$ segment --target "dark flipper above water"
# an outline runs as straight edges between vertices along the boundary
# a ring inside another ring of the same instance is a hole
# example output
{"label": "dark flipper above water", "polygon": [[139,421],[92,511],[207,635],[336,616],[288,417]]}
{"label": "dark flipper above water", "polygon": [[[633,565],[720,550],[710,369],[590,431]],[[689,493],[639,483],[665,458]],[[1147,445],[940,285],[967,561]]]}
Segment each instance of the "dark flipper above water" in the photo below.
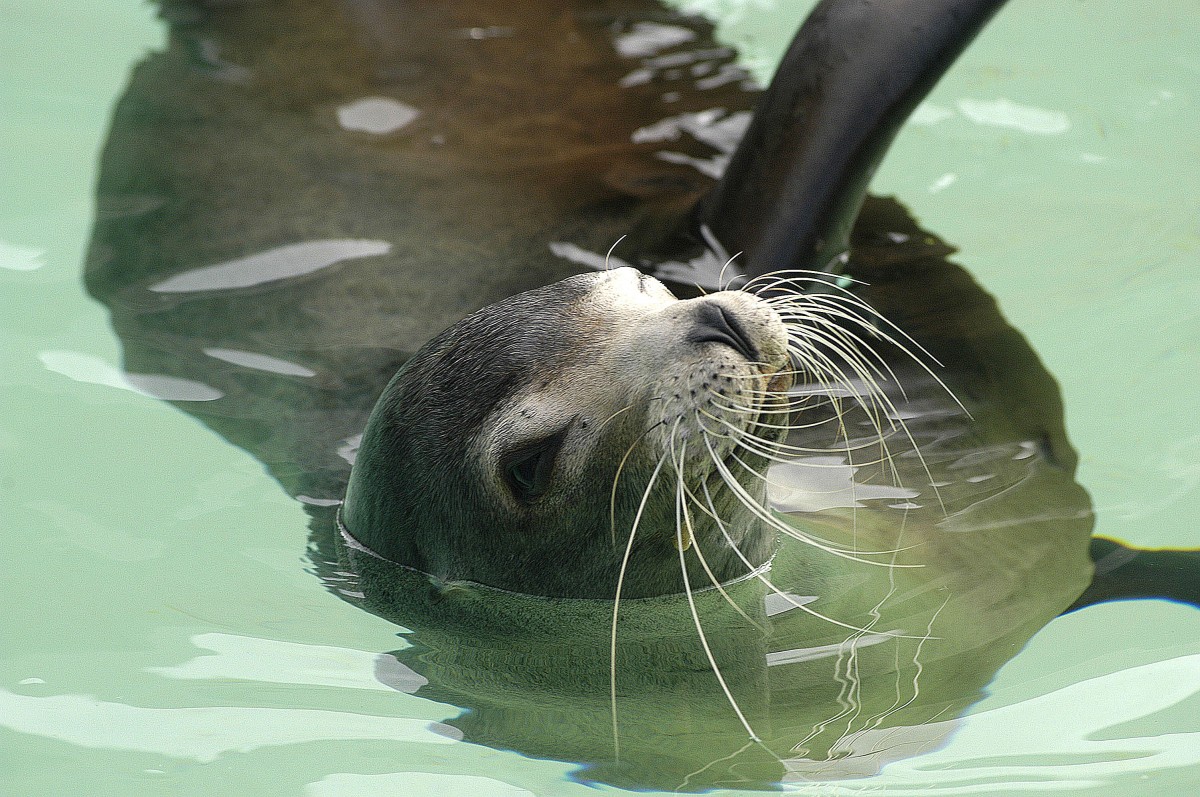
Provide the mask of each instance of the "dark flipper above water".
{"label": "dark flipper above water", "polygon": [[700,207],[697,223],[708,226],[729,253],[741,252],[740,265],[750,277],[781,268],[824,269],[831,260],[847,250],[850,229],[865,196],[867,184],[905,119],[997,10],[1005,0],[824,0],[810,15],[794,39],[720,182]]}
{"label": "dark flipper above water", "polygon": [[1095,572],[1091,585],[1067,611],[1072,611],[1102,602],[1135,599],[1162,599],[1185,603],[1200,608],[1200,549],[1138,549],[1108,538],[1097,537],[1092,540],[1090,550],[1095,566]]}

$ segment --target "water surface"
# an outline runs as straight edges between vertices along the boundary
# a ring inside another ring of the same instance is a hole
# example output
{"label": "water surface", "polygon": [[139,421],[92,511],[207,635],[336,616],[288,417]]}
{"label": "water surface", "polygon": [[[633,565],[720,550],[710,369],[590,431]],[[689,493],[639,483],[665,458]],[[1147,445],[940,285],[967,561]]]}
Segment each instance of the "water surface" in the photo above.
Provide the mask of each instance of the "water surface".
{"label": "water surface", "polygon": [[[303,551],[307,518],[255,459],[155,396],[204,398],[184,385],[150,384],[126,377],[106,312],[83,293],[80,266],[90,233],[96,156],[130,67],[163,39],[148,5],[79,2],[6,7],[1,53],[0,262],[4,414],[0,435],[9,552],[3,588],[8,610],[0,647],[0,770],[15,794],[523,794],[591,794],[572,780],[573,765],[457,742],[443,724],[460,710],[405,693],[404,673],[380,674],[378,654],[401,647],[396,627],[324,591]],[[876,193],[895,193],[948,242],[1034,346],[1062,387],[1068,432],[1080,455],[1079,479],[1096,503],[1097,530],[1141,545],[1200,546],[1193,519],[1200,508],[1196,257],[1200,252],[1200,141],[1200,28],[1193,15],[1171,5],[1097,2],[1059,7],[1013,0],[920,109],[875,179]],[[986,697],[945,744],[887,767],[881,776],[813,788],[813,793],[978,794],[1185,795],[1200,778],[1200,616],[1187,607],[1146,601],[1096,607],[1053,621],[1002,669]],[[728,1],[690,4],[723,15],[722,34],[767,69],[807,5]]]}

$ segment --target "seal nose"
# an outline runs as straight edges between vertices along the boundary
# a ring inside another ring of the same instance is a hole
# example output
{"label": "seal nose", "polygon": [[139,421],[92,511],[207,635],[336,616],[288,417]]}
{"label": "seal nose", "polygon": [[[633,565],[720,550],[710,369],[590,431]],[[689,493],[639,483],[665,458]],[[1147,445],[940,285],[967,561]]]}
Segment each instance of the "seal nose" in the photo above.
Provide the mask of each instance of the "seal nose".
{"label": "seal nose", "polygon": [[722,307],[720,303],[712,301],[705,301],[698,304],[695,316],[695,325],[689,334],[687,340],[693,343],[715,342],[729,346],[751,362],[758,362],[760,357],[757,349],[733,312]]}

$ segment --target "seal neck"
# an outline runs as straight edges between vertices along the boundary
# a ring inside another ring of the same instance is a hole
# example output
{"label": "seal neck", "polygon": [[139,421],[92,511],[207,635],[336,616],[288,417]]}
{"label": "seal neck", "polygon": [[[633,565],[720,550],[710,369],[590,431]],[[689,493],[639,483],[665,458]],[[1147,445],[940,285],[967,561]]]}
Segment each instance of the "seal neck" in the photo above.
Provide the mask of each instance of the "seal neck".
{"label": "seal neck", "polygon": [[[335,520],[341,544],[348,550],[394,568],[439,590],[454,589],[468,589],[481,595],[493,595],[497,597],[519,597],[527,599],[543,599],[557,602],[568,601],[574,602],[611,603],[611,599],[558,597],[544,596],[513,591],[469,580],[448,580],[388,558],[370,548],[355,538],[344,523],[341,505],[335,513]],[[717,586],[709,585],[692,589],[693,596],[714,591],[726,590],[733,586],[754,580],[763,580],[771,568],[774,554],[759,566]],[[622,603],[653,601],[682,597],[684,592],[633,598],[622,598]]]}

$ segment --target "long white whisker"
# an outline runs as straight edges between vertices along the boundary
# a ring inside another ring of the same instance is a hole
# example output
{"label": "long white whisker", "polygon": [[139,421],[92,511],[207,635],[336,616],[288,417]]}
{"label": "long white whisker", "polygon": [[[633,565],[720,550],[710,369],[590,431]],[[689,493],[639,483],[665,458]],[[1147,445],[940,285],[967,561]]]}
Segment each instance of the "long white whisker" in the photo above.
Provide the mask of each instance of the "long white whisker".
{"label": "long white whisker", "polygon": [[613,420],[622,414],[632,409],[634,405],[630,404],[613,413],[597,425],[597,432]]}
{"label": "long white whisker", "polygon": [[661,421],[647,428],[636,437],[622,457],[613,480],[610,496],[610,542],[615,548],[616,542],[616,498],[620,477],[627,462],[632,453],[647,435],[666,421]]}
{"label": "long white whisker", "polygon": [[[775,406],[761,408],[737,403],[735,399],[720,393],[713,393],[713,403],[721,408],[741,415],[756,416],[763,413],[775,415],[784,415],[804,411],[812,412],[825,406],[835,407],[837,401],[831,395],[818,402],[814,402],[811,394],[797,400],[782,401]],[[827,423],[828,419],[819,420],[802,423],[789,422],[785,429],[792,430],[815,428]],[[744,391],[744,395],[749,398],[765,397],[770,398],[770,394],[753,391]]]}
{"label": "long white whisker", "polygon": [[[926,358],[935,364],[940,365],[940,361],[899,327],[854,294],[837,285],[832,285],[838,293],[820,295],[814,294],[806,295],[803,299],[814,301],[827,306],[832,302],[838,301],[862,311],[872,317],[877,319],[889,328],[895,331],[907,344],[875,327],[870,327],[874,333],[893,345],[916,363],[946,391],[964,413],[970,417],[970,413],[950,389],[916,353],[909,349],[909,345]],[[776,296],[763,298],[767,303],[782,309],[781,305],[789,304],[794,308],[799,300],[793,297]]]}
{"label": "long white whisker", "polygon": [[[865,551],[841,549],[845,552],[854,554],[855,556],[892,555],[916,547],[916,545],[903,548],[897,548],[880,551]],[[747,471],[763,482],[769,484],[779,484],[769,480],[766,476],[750,466],[735,454],[730,454],[732,458]],[[897,564],[893,562],[888,564],[889,570],[896,568],[918,568],[923,566],[915,564]],[[821,540],[832,546],[828,541]],[[820,539],[818,538],[807,537],[811,539]],[[874,564],[886,564],[875,562]]]}
{"label": "long white whisker", "polygon": [[[711,569],[701,550],[699,538],[695,535],[695,528],[686,504],[682,507],[683,515],[683,521],[687,529],[688,535],[692,543],[692,547],[703,569],[714,587],[722,596],[727,603],[745,620],[761,632],[766,633],[766,629],[748,615],[727,592]],[[679,478],[680,488],[691,494],[684,483],[681,470]]]}
{"label": "long white whisker", "polygon": [[741,251],[727,258],[724,263],[718,275],[718,285],[721,290],[726,290],[730,283],[725,281],[724,277],[727,270],[736,258],[741,255]]}
{"label": "long white whisker", "polygon": [[[701,482],[702,488],[711,511],[710,514],[729,543],[736,556],[746,565],[751,574],[775,594],[793,607],[818,619],[836,626],[855,631],[866,631],[866,630],[827,616],[798,601],[791,595],[781,590],[755,567],[744,555],[739,549],[717,514],[712,497],[706,482]],[[898,638],[916,638],[911,636],[892,632],[882,632],[882,635]]]}
{"label": "long white whisker", "polygon": [[[890,429],[898,428],[894,420],[901,416],[888,396],[881,389],[869,373],[851,357],[847,357],[847,362],[867,388],[867,402],[855,390],[849,380],[839,367],[806,342],[808,349],[801,354],[802,359],[809,357],[816,358],[806,360],[821,382],[825,382],[824,376],[827,372],[838,383],[842,385],[855,396],[859,405],[866,413],[868,420],[876,432],[884,455],[891,464],[891,454],[886,442],[883,426],[879,420],[879,410],[882,404],[884,418],[888,418]],[[901,420],[900,424],[915,449],[916,444]],[[892,462],[893,476],[898,479],[897,470]],[[840,405],[838,405],[839,423],[841,418]]]}
{"label": "long white whisker", "polygon": [[665,453],[655,466],[642,497],[631,527],[626,547],[622,558],[614,597],[610,641],[610,694],[614,751],[614,757],[619,759],[620,751],[617,711],[616,669],[617,645],[617,631],[619,608],[624,581],[635,538],[636,533],[652,490],[667,457]]}
{"label": "long white whisker", "polygon": [[[945,513],[945,506],[930,469],[914,437],[895,405],[867,373],[850,358],[848,362],[867,386],[871,404],[882,408],[884,417],[888,418],[890,429],[899,429],[906,437],[913,449],[923,469],[938,502]],[[890,462],[891,458],[876,411],[872,410],[860,398],[859,403],[867,412],[868,418],[879,434],[881,445]],[[961,403],[934,374],[934,379],[943,387],[961,408]],[[900,485],[899,470],[892,461],[892,471],[894,480]],[[932,375],[929,367],[921,363],[922,367]],[[840,380],[846,385],[845,377]],[[892,373],[888,367],[888,374]]]}
{"label": "long white whisker", "polygon": [[[796,446],[778,441],[772,441],[745,430],[727,420],[701,410],[701,414],[728,428],[731,434],[705,428],[715,438],[732,440],[740,446],[771,461],[787,464],[794,464],[798,460],[778,455],[789,453],[804,455],[815,454],[841,453],[847,450],[846,446],[818,448]],[[876,436],[859,445],[852,445],[851,450],[861,450],[878,445],[880,441]],[[804,462],[805,466],[817,468],[843,468],[842,464]],[[876,460],[857,463],[862,466],[880,464],[886,461],[885,457]],[[767,428],[788,429],[797,427],[770,426]],[[814,428],[817,424],[813,424],[802,428]],[[836,420],[831,418],[826,423]],[[847,446],[852,444],[847,440]]]}
{"label": "long white whisker", "polygon": [[852,554],[816,539],[785,523],[772,515],[750,496],[712,449],[711,443],[705,434],[704,441],[711,454],[718,473],[731,491],[752,514],[778,531],[818,549],[839,557],[869,565],[887,567],[888,563],[876,562],[860,558]]}
{"label": "long white whisker", "polygon": [[606,273],[611,270],[609,262],[612,255],[618,245],[628,236],[623,235],[615,241],[610,247],[604,258],[604,269]]}
{"label": "long white whisker", "polygon": [[686,459],[686,441],[680,450],[680,461],[677,465],[678,481],[676,512],[676,528],[677,546],[685,594],[700,643],[710,664],[711,669],[735,714],[751,739],[756,742],[761,742],[760,738],[750,725],[727,684],[717,664],[699,618],[692,592],[686,564],[681,513],[684,507],[682,460]]}
{"label": "long white whisker", "polygon": [[[843,286],[833,280],[828,272],[800,269],[781,269],[754,276],[741,289],[757,294],[787,285],[796,287],[816,285],[822,285],[837,290],[844,290]],[[848,284],[867,285],[863,281],[847,276],[839,277]],[[780,274],[793,274],[798,276],[781,278]],[[764,281],[763,285],[754,286],[760,280]]]}

